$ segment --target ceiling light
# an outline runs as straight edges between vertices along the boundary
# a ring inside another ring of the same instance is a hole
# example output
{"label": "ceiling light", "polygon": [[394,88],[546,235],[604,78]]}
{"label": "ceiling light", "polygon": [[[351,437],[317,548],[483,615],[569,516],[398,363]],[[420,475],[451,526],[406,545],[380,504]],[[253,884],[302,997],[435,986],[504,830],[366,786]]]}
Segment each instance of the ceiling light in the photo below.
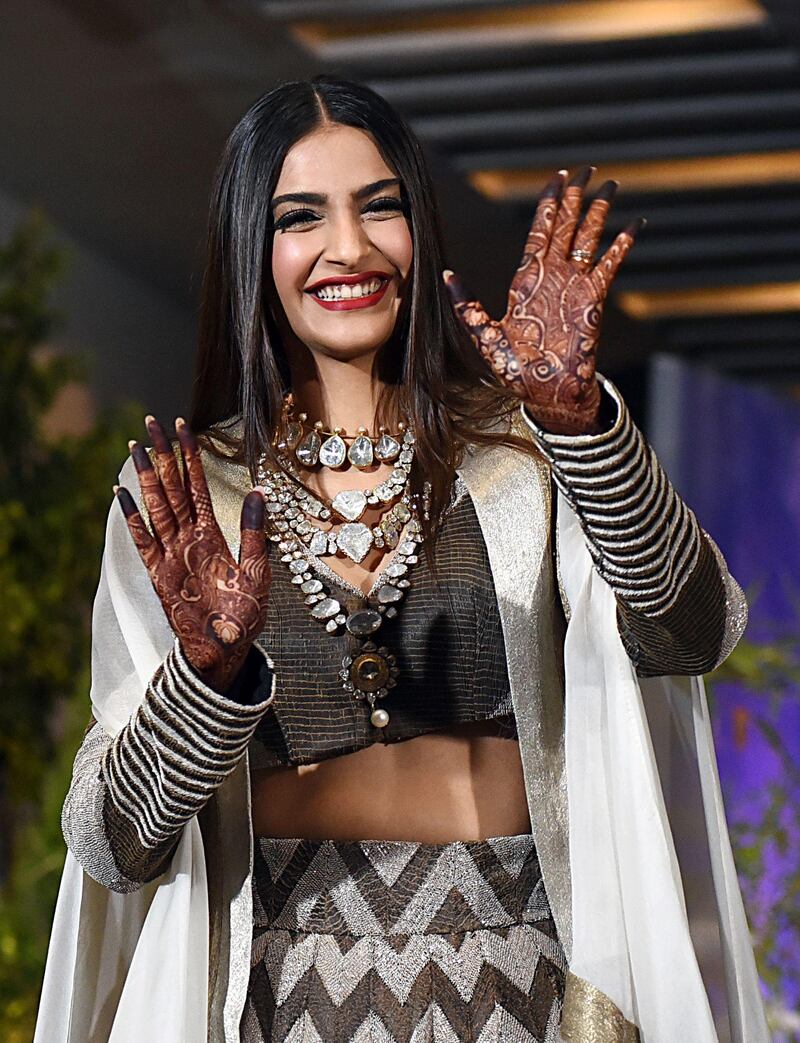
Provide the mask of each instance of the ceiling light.
{"label": "ceiling light", "polygon": [[676,290],[617,293],[615,300],[632,319],[647,320],[685,316],[716,315],[800,311],[800,282],[788,282],[741,286],[702,288],[687,290]]}
{"label": "ceiling light", "polygon": [[291,29],[297,40],[320,58],[339,61],[394,56],[400,54],[463,48],[547,45],[649,37],[741,28],[762,24],[768,17],[758,0],[579,0],[571,3],[530,4],[429,13],[414,11],[387,17],[350,18],[333,15],[330,20],[296,22]]}
{"label": "ceiling light", "polygon": [[[601,171],[600,176],[612,176],[619,181],[623,192],[694,190],[800,181],[800,149],[778,152],[745,153],[727,156],[697,156],[680,159],[633,162],[614,162]],[[468,173],[468,179],[474,188],[489,199],[502,201],[529,200],[536,197],[554,174],[553,168],[534,169],[475,170]]]}

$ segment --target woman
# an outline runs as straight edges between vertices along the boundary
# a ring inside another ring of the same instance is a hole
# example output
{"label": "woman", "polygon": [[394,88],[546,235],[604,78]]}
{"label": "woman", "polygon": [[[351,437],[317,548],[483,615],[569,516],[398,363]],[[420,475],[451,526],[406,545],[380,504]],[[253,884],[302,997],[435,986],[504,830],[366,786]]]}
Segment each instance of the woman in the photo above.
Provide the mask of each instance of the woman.
{"label": "woman", "polygon": [[[717,1039],[694,951],[636,677],[701,674],[726,658],[745,625],[745,605],[716,548],[672,489],[613,386],[595,373],[595,354],[604,299],[637,230],[629,227],[595,258],[616,183],[606,182],[580,218],[591,169],[557,175],[542,195],[502,322],[494,322],[448,272],[444,294],[431,186],[416,140],[387,104],[363,86],[323,79],[283,85],[258,100],[236,128],[221,159],[212,204],[195,403],[189,425],[178,419],[176,451],[153,416],[146,419],[151,452],[135,442],[115,495],[94,619],[92,718],[62,813],[68,856],[37,1039],[199,1040],[633,1040]],[[693,743],[704,798],[719,921],[733,976],[727,1011],[735,1038],[767,1038],[698,692],[679,699],[663,687],[676,718],[695,708]]]}

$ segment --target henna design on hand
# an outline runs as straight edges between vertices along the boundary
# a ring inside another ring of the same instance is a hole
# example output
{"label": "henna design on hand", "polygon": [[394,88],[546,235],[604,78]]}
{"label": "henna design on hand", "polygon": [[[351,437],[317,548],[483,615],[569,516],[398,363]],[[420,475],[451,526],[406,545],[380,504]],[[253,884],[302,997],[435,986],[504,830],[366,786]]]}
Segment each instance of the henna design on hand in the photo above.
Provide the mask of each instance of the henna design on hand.
{"label": "henna design on hand", "polygon": [[620,233],[597,263],[593,261],[618,183],[605,181],[580,222],[584,193],[594,169],[586,166],[564,186],[566,172],[560,172],[546,187],[540,198],[521,261],[510,287],[507,312],[501,321],[493,321],[477,299],[470,299],[453,273],[445,272],[445,281],[457,313],[496,376],[527,404],[534,417],[552,432],[572,434],[596,431],[601,394],[596,376],[596,355],[604,304],[612,283],[644,220],[640,220]]}
{"label": "henna design on hand", "polygon": [[238,564],[233,558],[215,518],[197,443],[187,424],[179,419],[176,426],[183,465],[182,479],[176,456],[158,420],[147,416],[146,424],[155,452],[155,468],[146,449],[136,441],[129,444],[153,533],[148,529],[129,491],[122,486],[115,490],[132,537],[186,657],[209,686],[222,692],[232,683],[248,651],[265,622],[271,576],[264,525],[264,498],[258,490],[251,490],[244,499],[241,515],[241,545]]}

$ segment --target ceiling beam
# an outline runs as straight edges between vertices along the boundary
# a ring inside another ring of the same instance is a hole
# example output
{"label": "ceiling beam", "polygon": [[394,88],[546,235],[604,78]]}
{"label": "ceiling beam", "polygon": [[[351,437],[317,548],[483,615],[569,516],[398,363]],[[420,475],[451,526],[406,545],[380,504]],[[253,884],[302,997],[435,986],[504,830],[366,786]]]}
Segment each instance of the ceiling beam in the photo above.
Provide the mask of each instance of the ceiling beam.
{"label": "ceiling beam", "polygon": [[[696,265],[710,261],[729,262],[733,263],[737,260],[755,260],[759,258],[800,258],[800,227],[775,230],[764,230],[752,227],[749,231],[739,232],[731,231],[693,235],[674,235],[650,237],[651,224],[648,216],[648,227],[641,235],[630,255],[626,260],[626,269],[645,267],[653,269],[663,266],[668,267],[681,263]],[[613,222],[614,227],[623,227],[618,215],[614,215]]]}
{"label": "ceiling beam", "polygon": [[374,78],[369,81],[370,86],[406,113],[442,112],[451,109],[461,111],[493,105],[519,107],[520,102],[530,99],[540,104],[551,102],[562,104],[574,97],[585,98],[587,90],[595,97],[618,97],[626,92],[634,92],[637,97],[648,91],[668,90],[670,94],[682,94],[714,84],[744,86],[753,81],[762,88],[782,82],[800,73],[800,54],[790,47],[760,48],[688,56],[681,54],[613,61],[562,62],[558,64],[497,70],[491,69],[462,70],[454,73],[395,78]]}
{"label": "ceiling beam", "polygon": [[440,116],[423,116],[413,121],[415,131],[421,137],[449,151],[491,143],[494,148],[506,143],[519,147],[558,140],[575,141],[578,137],[616,135],[624,138],[656,127],[665,134],[691,130],[697,127],[713,127],[716,134],[724,126],[745,127],[752,124],[764,127],[774,124],[796,126],[800,108],[800,90],[784,90],[757,93],[707,94],[675,98],[650,98],[522,110],[512,109],[484,112],[451,113]]}
{"label": "ceiling beam", "polygon": [[796,47],[800,47],[800,8],[796,0],[760,0],[770,17],[770,21],[778,38],[791,43]]}
{"label": "ceiling beam", "polygon": [[679,319],[668,320],[664,325],[666,335],[669,342],[678,342],[686,346],[712,349],[716,346],[728,346],[739,347],[749,343],[766,344],[788,343],[800,350],[800,312],[787,313],[727,316],[698,316],[687,320]]}
{"label": "ceiling beam", "polygon": [[782,260],[750,263],[719,262],[715,264],[675,265],[659,269],[642,269],[624,267],[617,278],[615,285],[620,291],[648,292],[698,290],[710,287],[723,289],[748,287],[756,285],[789,282],[800,282],[800,258],[790,261]]}
{"label": "ceiling beam", "polygon": [[[732,158],[741,154],[767,154],[771,152],[796,152],[800,147],[800,126],[789,129],[749,130],[690,135],[649,137],[617,140],[584,141],[524,148],[494,149],[452,153],[451,162],[456,169],[471,175],[470,180],[477,189],[489,193],[488,179],[496,172],[520,174],[520,182],[513,194],[496,193],[495,198],[529,198],[538,193],[554,170],[592,162],[596,165],[605,164],[609,176],[623,164],[654,160],[660,164],[680,158],[705,162],[707,158],[720,157]],[[712,177],[701,184],[710,189],[716,187]],[[651,182],[647,187],[656,188]]]}
{"label": "ceiling beam", "polygon": [[[796,194],[784,199],[776,189],[757,192],[751,190],[746,198],[730,199],[728,192],[719,192],[720,199],[699,199],[696,194],[682,199],[680,195],[670,194],[640,196],[626,191],[624,181],[616,198],[612,213],[614,223],[623,227],[644,214],[648,221],[647,238],[663,232],[678,236],[685,232],[695,232],[701,228],[734,230],[753,229],[767,229],[773,226],[800,228],[800,182],[793,187]],[[520,207],[520,220],[529,213],[529,207]]]}
{"label": "ceiling beam", "polygon": [[[300,19],[361,18],[369,17],[396,16],[398,11],[398,0],[324,0],[251,0],[253,6],[269,17],[277,20],[288,21]],[[412,15],[491,8],[496,6],[496,0],[402,0],[405,15]],[[530,0],[505,0],[504,7],[531,6]],[[542,4],[546,0],[537,0]]]}

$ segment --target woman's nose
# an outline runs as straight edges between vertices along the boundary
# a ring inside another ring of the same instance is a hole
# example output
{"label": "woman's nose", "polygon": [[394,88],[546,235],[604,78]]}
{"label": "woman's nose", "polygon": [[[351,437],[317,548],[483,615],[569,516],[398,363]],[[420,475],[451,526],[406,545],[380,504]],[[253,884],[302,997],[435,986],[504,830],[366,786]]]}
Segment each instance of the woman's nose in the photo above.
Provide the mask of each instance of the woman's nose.
{"label": "woman's nose", "polygon": [[367,256],[370,250],[370,242],[360,220],[344,216],[329,223],[329,233],[326,248],[326,260],[350,267],[355,267]]}

